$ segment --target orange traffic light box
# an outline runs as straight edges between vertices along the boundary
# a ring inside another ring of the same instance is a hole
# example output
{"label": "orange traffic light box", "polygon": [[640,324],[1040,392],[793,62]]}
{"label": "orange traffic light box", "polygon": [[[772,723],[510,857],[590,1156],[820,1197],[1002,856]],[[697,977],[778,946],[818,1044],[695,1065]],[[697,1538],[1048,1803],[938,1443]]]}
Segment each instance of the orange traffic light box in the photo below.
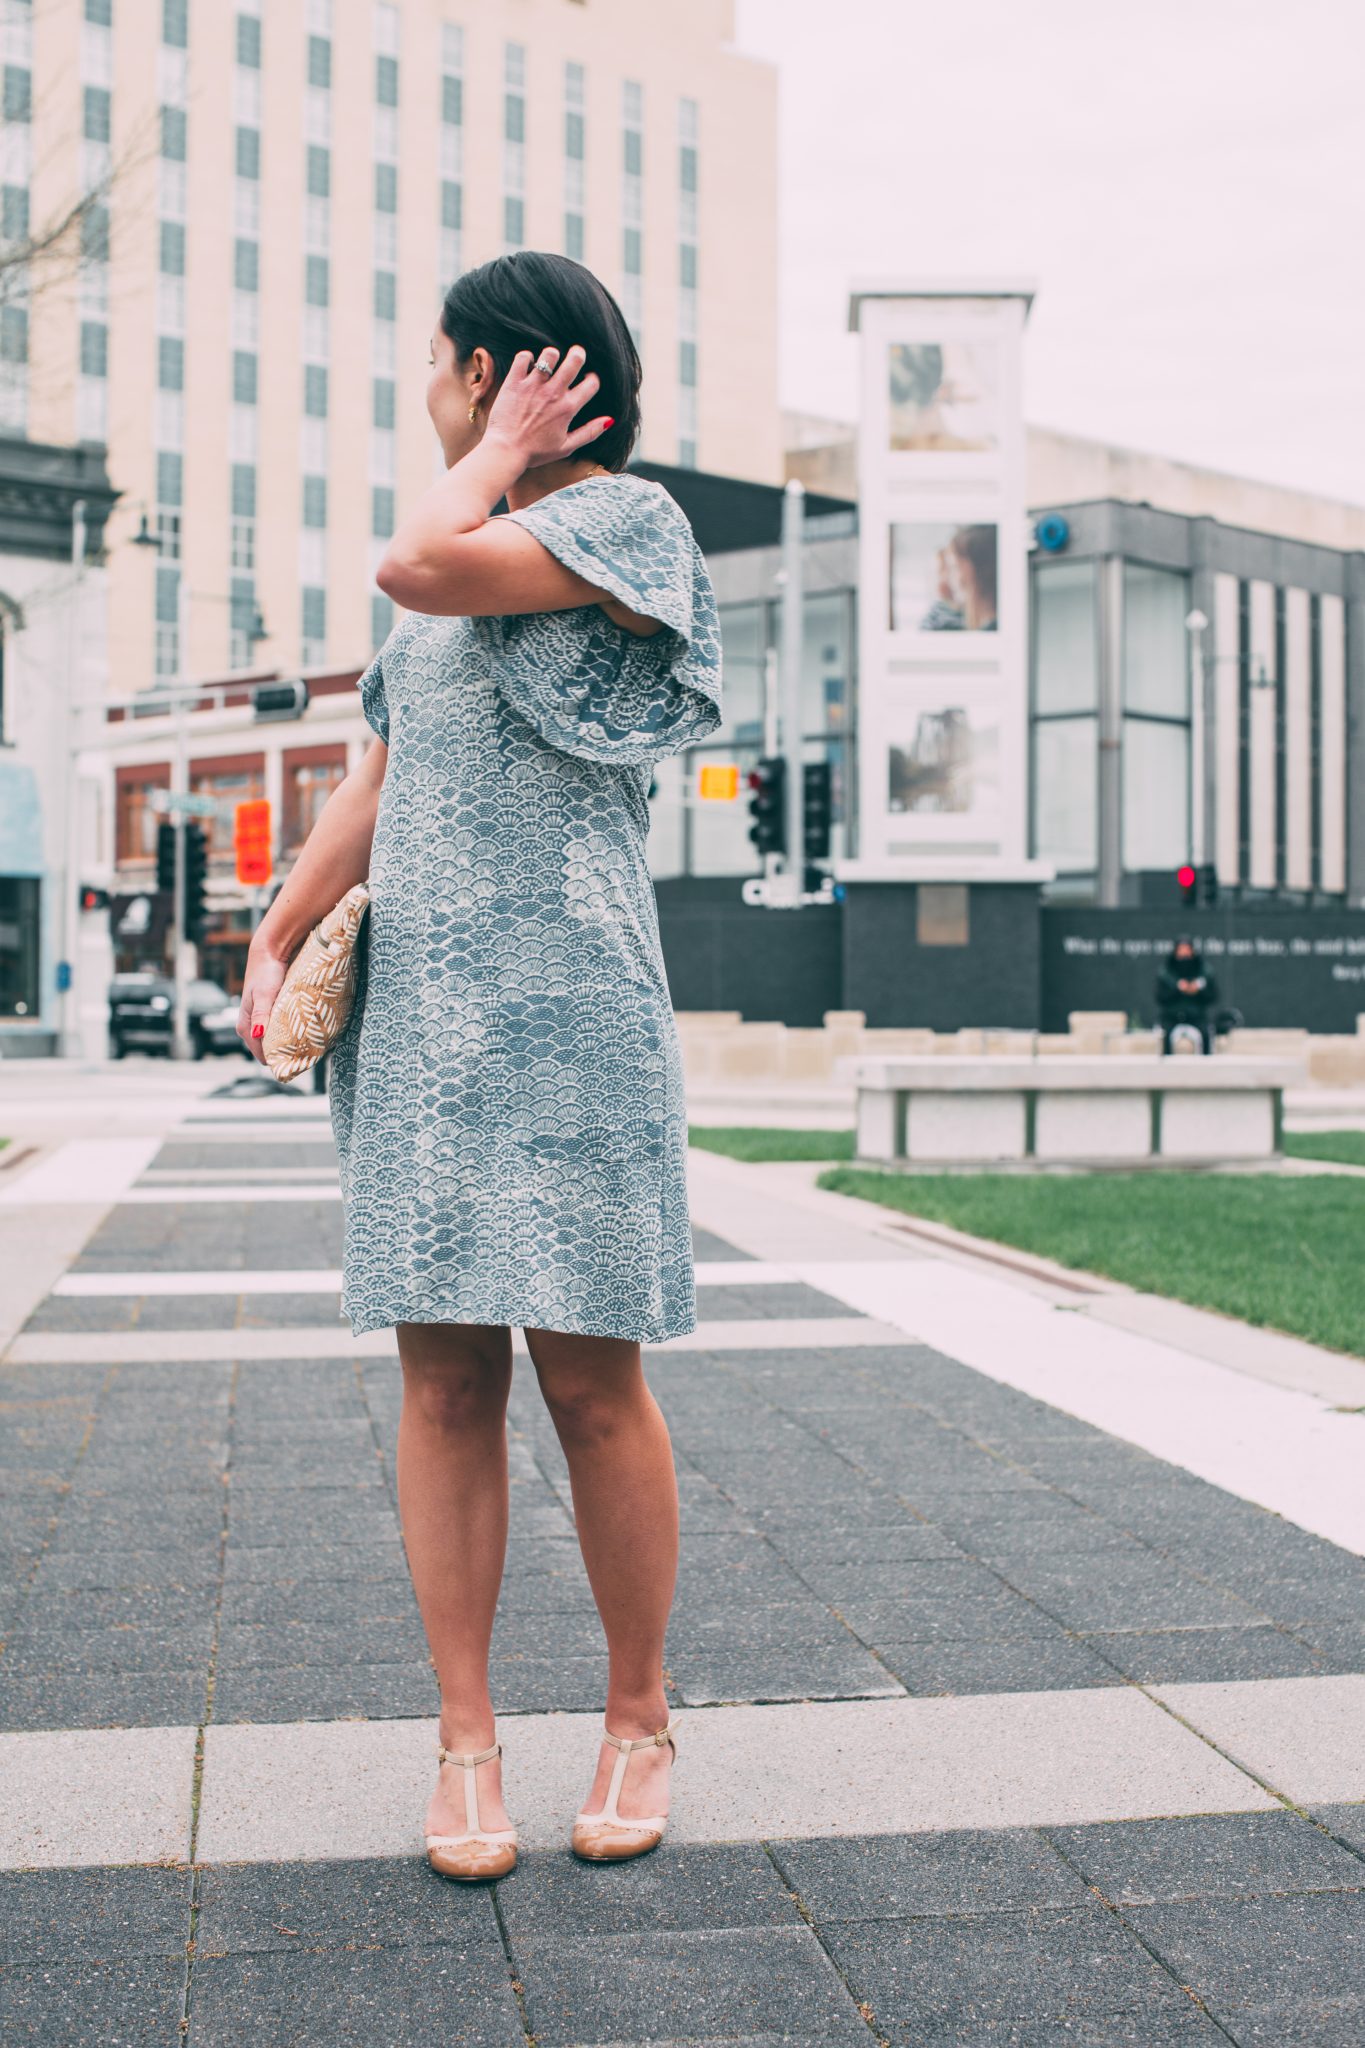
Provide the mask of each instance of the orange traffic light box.
{"label": "orange traffic light box", "polygon": [[272,847],[271,806],[268,799],[256,799],[236,804],[234,815],[234,840],[237,880],[241,885],[260,886],[268,884],[272,876]]}

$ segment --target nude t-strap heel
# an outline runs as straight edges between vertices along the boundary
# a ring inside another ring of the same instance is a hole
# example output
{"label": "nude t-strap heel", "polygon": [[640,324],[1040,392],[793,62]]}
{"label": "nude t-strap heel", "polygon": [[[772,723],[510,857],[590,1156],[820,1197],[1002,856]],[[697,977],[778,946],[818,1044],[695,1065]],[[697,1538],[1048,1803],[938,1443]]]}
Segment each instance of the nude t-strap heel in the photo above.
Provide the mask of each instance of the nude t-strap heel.
{"label": "nude t-strap heel", "polygon": [[667,1815],[652,1815],[626,1819],[619,1814],[618,1801],[630,1755],[635,1751],[670,1744],[676,1761],[677,1751],[676,1733],[676,1718],[650,1736],[626,1741],[603,1729],[603,1739],[618,1750],[603,1808],[597,1813],[580,1812],[574,1819],[570,1840],[573,1851],[587,1860],[623,1860],[652,1850],[664,1836]]}
{"label": "nude t-strap heel", "polygon": [[459,1835],[426,1835],[425,1842],[430,1866],[443,1875],[465,1880],[489,1879],[507,1875],[517,1862],[517,1829],[490,1831],[480,1828],[476,1774],[477,1766],[501,1754],[500,1741],[480,1752],[462,1754],[449,1751],[438,1742],[439,1762],[459,1765],[462,1769],[467,1830]]}

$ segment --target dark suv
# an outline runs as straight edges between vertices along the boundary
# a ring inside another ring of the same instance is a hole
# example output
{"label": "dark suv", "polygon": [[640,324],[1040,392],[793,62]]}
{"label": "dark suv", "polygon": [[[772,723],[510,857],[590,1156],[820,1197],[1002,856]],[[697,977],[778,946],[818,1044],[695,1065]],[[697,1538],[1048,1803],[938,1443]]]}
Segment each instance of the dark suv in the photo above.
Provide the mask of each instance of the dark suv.
{"label": "dark suv", "polygon": [[[131,1048],[170,1054],[173,1040],[174,984],[169,977],[148,972],[117,974],[109,984],[110,1030],[110,1055],[118,1060]],[[187,986],[187,1007],[190,1042],[196,1060],[210,1053],[248,1052],[235,1030],[239,1004],[217,983],[197,979]]]}

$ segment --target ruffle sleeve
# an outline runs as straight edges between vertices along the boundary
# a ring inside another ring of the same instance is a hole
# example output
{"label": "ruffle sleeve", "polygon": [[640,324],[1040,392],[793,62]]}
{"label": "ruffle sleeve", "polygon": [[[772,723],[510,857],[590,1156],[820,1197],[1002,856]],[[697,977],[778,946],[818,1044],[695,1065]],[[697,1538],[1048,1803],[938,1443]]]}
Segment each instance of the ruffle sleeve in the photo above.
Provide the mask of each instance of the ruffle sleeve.
{"label": "ruffle sleeve", "polygon": [[566,566],[632,609],[662,621],[660,630],[644,637],[618,625],[596,603],[558,611],[477,617],[470,621],[493,657],[493,681],[511,707],[551,746],[581,759],[620,764],[648,764],[705,738],[721,724],[721,640],[716,601],[705,561],[684,513],[662,485],[629,475],[564,487],[531,506],[502,515],[523,526]]}

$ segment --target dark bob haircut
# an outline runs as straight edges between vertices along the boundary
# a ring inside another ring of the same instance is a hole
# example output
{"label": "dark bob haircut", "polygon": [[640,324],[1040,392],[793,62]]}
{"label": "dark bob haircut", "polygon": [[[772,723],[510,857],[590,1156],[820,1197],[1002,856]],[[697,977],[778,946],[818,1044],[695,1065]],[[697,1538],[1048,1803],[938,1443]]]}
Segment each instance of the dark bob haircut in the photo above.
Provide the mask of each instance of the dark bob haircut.
{"label": "dark bob haircut", "polygon": [[445,295],[439,324],[453,343],[457,363],[463,367],[477,345],[489,351],[500,383],[519,350],[531,350],[533,357],[547,344],[562,354],[575,343],[585,348],[586,358],[579,375],[595,372],[600,386],[570,423],[571,431],[606,413],[615,424],[576,452],[618,472],[624,469],[640,432],[641,362],[619,304],[589,268],[552,251],[518,250],[495,258],[461,275]]}

